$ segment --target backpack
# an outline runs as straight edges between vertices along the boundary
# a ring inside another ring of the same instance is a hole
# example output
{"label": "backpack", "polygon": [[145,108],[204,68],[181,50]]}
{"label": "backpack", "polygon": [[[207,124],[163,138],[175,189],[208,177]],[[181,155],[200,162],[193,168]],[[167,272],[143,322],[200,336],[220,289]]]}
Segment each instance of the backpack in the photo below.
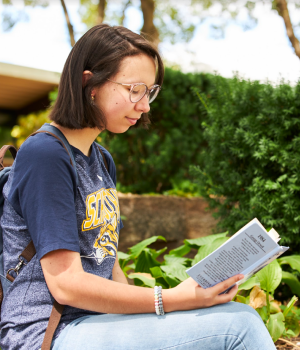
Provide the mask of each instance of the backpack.
{"label": "backpack", "polygon": [[[36,253],[34,245],[32,241],[31,241],[19,256],[19,261],[16,261],[16,266],[11,268],[6,272],[4,271],[3,252],[3,234],[1,224],[0,227],[0,313],[1,311],[1,306],[4,296],[5,296],[10,285],[14,281],[14,277],[9,274],[13,271],[18,274],[23,265],[31,260]],[[50,350],[53,336],[58,325],[64,308],[64,306],[54,301],[52,311],[49,320],[41,350]],[[50,134],[60,142],[70,156],[70,164],[74,167],[76,179],[76,188],[78,185],[78,177],[74,155],[71,146],[61,131],[57,128],[47,123],[40,128],[40,129],[29,136],[29,137],[42,132]],[[3,160],[6,152],[9,150],[14,159],[16,158],[17,150],[14,146],[6,145],[0,149],[0,220],[3,213],[4,198],[3,193],[3,188],[8,179],[12,167],[3,167]],[[108,172],[108,167],[106,159],[99,145],[97,145],[104,161],[105,166]]]}

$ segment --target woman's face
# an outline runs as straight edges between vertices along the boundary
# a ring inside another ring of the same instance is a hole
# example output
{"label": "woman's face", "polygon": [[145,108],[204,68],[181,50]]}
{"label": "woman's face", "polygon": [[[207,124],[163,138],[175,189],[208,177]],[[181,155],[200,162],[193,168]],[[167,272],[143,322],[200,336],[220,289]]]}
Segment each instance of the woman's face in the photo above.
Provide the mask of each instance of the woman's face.
{"label": "woman's face", "polygon": [[[126,131],[140,119],[142,113],[147,113],[150,109],[148,99],[146,95],[139,101],[135,103],[131,103],[129,96],[130,86],[125,86],[114,83],[110,81],[106,83],[99,88],[92,91],[95,96],[95,102],[101,109],[104,113],[106,120],[106,129],[114,133],[122,133]],[[147,55],[141,54],[141,55],[130,57],[126,57],[121,63],[120,70],[111,80],[120,83],[132,84],[133,83],[144,83],[149,88],[154,85],[156,69],[154,60]]]}

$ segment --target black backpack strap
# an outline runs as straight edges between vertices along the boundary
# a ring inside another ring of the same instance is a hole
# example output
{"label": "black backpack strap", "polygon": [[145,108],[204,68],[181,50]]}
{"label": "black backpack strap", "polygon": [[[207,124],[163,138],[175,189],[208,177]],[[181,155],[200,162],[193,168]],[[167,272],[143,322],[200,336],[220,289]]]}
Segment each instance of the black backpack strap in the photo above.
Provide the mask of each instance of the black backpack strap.
{"label": "black backpack strap", "polygon": [[54,126],[49,124],[50,123],[45,123],[41,128],[29,136],[31,136],[42,132],[50,134],[58,140],[63,146],[69,155],[70,157],[70,162],[73,167],[74,167],[76,179],[76,186],[78,186],[78,177],[75,160],[73,152],[71,147],[68,141],[64,135],[59,129]]}
{"label": "black backpack strap", "polygon": [[96,143],[101,154],[106,168],[109,173],[109,171],[107,161],[105,156],[99,144]]}

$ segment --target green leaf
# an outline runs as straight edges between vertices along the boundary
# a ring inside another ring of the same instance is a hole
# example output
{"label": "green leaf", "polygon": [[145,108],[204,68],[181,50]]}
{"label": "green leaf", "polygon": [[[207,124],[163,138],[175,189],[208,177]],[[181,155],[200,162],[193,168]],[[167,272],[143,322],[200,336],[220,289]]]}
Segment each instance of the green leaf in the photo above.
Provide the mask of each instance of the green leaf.
{"label": "green leaf", "polygon": [[150,272],[152,276],[156,279],[162,277],[163,277],[163,272],[159,266],[155,266],[155,267],[150,268]]}
{"label": "green leaf", "polygon": [[172,288],[176,286],[180,283],[180,281],[174,277],[168,276],[167,275],[164,271],[162,271],[160,267],[154,267],[150,269],[151,275],[156,279],[156,283],[157,285],[161,285],[165,288]]}
{"label": "green leaf", "polygon": [[157,251],[154,249],[150,249],[150,251],[154,259],[155,259],[160,255],[167,250],[167,247],[166,247],[164,248],[163,248]]}
{"label": "green leaf", "polygon": [[124,260],[130,257],[130,255],[120,251],[117,252],[118,258],[120,260]]}
{"label": "green leaf", "polygon": [[291,273],[284,271],[282,271],[282,282],[286,283],[291,289],[292,292],[300,297],[300,283],[297,277]]}
{"label": "green leaf", "polygon": [[246,300],[246,298],[242,296],[237,294],[235,297],[235,301],[245,304],[247,303]]}
{"label": "green leaf", "polygon": [[300,272],[300,255],[293,255],[289,256],[280,258],[277,259],[280,265],[287,264],[289,264],[291,267],[299,272]]}
{"label": "green leaf", "polygon": [[170,277],[174,277],[182,281],[187,280],[185,279],[189,278],[188,274],[184,271],[186,271],[186,267],[178,263],[175,263],[171,265],[165,265],[161,266],[161,269]]}
{"label": "green leaf", "polygon": [[280,284],[282,277],[282,270],[280,266],[277,261],[278,260],[275,260],[258,272],[256,275],[260,283],[261,289],[272,293],[278,286]]}
{"label": "green leaf", "polygon": [[178,263],[184,265],[186,264],[186,262],[190,259],[186,258],[185,258],[173,255],[164,255],[165,263],[165,265],[171,265],[175,263]]}
{"label": "green leaf", "polygon": [[295,315],[291,315],[293,316],[286,316],[285,319],[285,326],[287,331],[291,331],[290,330],[294,333],[293,337],[297,337],[299,335],[300,331],[299,321]]}
{"label": "green leaf", "polygon": [[293,296],[286,307],[283,312],[284,316],[286,317],[291,310],[298,299],[296,296]]}
{"label": "green leaf", "polygon": [[193,239],[188,239],[184,240],[184,243],[192,248],[196,248],[197,249],[201,246],[205,245],[210,244],[214,241],[219,238],[224,237],[228,234],[228,232],[224,232],[224,233],[215,234],[203,237],[201,237]]}
{"label": "green leaf", "polygon": [[267,309],[267,307],[265,306],[261,307],[263,308],[259,308],[255,309],[258,313],[264,322],[266,322],[268,318]]}
{"label": "green leaf", "polygon": [[175,249],[171,250],[170,249],[169,255],[173,255],[175,256],[182,257],[190,252],[191,248],[191,247],[185,244]]}
{"label": "green leaf", "polygon": [[147,246],[155,242],[159,239],[166,241],[166,239],[162,236],[153,236],[149,238],[144,240],[130,248],[129,251],[132,258],[137,258],[141,253]]}
{"label": "green leaf", "polygon": [[270,318],[268,323],[267,324],[267,328],[274,342],[278,340],[278,339],[282,334],[285,330],[284,319],[283,313],[282,312],[278,312],[280,313],[270,315]]}
{"label": "green leaf", "polygon": [[180,281],[176,278],[172,277],[168,275],[167,274],[164,278],[167,283],[168,283],[168,287],[170,288],[174,288],[175,287],[179,284],[180,284]]}
{"label": "green leaf", "polygon": [[194,265],[200,261],[218,248],[230,238],[226,237],[221,237],[216,239],[209,244],[204,245],[199,248],[198,252],[194,258],[192,262],[192,265]]}
{"label": "green leaf", "polygon": [[242,290],[247,290],[252,289],[255,285],[259,285],[260,283],[257,277],[255,276],[253,276],[246,281],[240,285],[239,285],[238,289],[239,291]]}
{"label": "green leaf", "polygon": [[289,338],[294,337],[296,337],[296,334],[290,329],[289,329],[282,335],[289,337]]}
{"label": "green leaf", "polygon": [[135,272],[141,272],[150,273],[150,268],[155,266],[159,266],[161,264],[156,260],[154,259],[150,251],[150,249],[146,248],[145,248],[138,257],[136,261]]}
{"label": "green leaf", "polygon": [[154,288],[155,284],[155,279],[152,279],[141,274],[137,273],[133,273],[128,275],[128,278],[133,279],[137,279],[141,281],[142,282],[142,286],[153,288]]}

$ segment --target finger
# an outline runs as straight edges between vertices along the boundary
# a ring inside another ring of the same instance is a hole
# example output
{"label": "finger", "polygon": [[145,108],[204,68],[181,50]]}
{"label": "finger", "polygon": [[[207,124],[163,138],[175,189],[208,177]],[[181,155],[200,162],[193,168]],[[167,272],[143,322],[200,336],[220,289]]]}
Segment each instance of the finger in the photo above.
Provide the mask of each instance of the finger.
{"label": "finger", "polygon": [[228,293],[218,295],[216,298],[216,302],[219,304],[228,302],[232,300],[236,294],[238,290],[238,286],[236,285],[232,287]]}
{"label": "finger", "polygon": [[240,275],[236,275],[224,281],[219,283],[216,285],[212,287],[211,286],[211,291],[217,295],[223,292],[227,289],[232,286],[244,277],[242,274],[238,274]]}

